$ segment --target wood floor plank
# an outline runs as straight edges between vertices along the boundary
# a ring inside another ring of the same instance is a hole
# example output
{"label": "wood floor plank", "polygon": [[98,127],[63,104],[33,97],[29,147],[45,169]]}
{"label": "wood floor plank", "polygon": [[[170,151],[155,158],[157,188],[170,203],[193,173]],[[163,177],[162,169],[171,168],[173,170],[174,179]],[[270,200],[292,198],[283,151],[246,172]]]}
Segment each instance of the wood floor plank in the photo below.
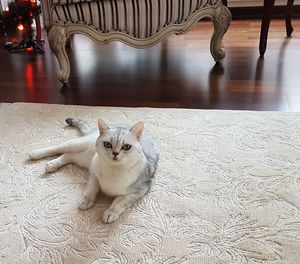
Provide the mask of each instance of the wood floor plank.
{"label": "wood floor plank", "polygon": [[213,30],[212,23],[208,21],[198,23],[188,34],[170,37],[157,46],[143,50],[131,48],[117,42],[107,46],[98,45],[84,36],[75,36],[72,47],[68,52],[71,65],[70,88],[63,90],[56,78],[56,61],[47,44],[45,46],[46,55],[10,54],[4,49],[0,49],[0,102],[14,102],[18,101],[27,102],[114,106],[135,106],[213,109],[285,110],[292,111],[300,111],[300,29],[300,20],[296,19],[292,22],[295,29],[292,38],[286,38],[284,20],[272,20],[269,33],[268,46],[264,59],[259,59],[258,47],[260,28],[260,20],[251,20],[233,21],[231,26],[224,40],[224,45],[227,55],[222,64],[215,64],[209,52],[209,42]]}

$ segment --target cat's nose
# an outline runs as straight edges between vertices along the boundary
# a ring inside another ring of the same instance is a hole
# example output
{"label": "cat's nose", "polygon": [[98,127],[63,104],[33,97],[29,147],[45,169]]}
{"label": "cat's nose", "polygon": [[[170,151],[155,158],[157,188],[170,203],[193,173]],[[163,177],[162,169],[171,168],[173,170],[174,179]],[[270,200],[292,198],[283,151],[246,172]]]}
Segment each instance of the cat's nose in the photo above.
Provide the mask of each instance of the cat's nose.
{"label": "cat's nose", "polygon": [[116,157],[116,156],[120,153],[116,152],[111,153]]}

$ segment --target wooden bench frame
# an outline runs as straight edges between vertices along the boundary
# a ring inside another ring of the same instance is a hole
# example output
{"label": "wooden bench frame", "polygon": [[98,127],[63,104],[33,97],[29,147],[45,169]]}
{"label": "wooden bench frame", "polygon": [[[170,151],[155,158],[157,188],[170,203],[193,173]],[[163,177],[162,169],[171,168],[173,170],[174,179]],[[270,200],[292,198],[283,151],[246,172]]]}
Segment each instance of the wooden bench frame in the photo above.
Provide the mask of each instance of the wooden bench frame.
{"label": "wooden bench frame", "polygon": [[216,62],[220,62],[225,56],[225,52],[222,46],[222,40],[231,22],[231,14],[227,7],[219,3],[199,9],[191,16],[187,20],[180,23],[169,24],[152,36],[145,38],[137,38],[123,32],[113,32],[103,33],[92,27],[90,25],[70,22],[53,22],[51,18],[52,16],[53,5],[47,0],[42,0],[41,3],[45,26],[48,32],[48,37],[51,50],[55,55],[59,63],[58,78],[63,84],[68,84],[70,73],[70,65],[66,49],[66,45],[71,36],[75,34],[82,34],[87,36],[96,42],[102,44],[108,44],[114,41],[120,41],[130,46],[137,48],[145,48],[150,47],[158,43],[171,34],[184,34],[201,19],[206,18],[210,18],[213,22],[214,28],[214,32],[211,39],[210,50],[212,56]]}

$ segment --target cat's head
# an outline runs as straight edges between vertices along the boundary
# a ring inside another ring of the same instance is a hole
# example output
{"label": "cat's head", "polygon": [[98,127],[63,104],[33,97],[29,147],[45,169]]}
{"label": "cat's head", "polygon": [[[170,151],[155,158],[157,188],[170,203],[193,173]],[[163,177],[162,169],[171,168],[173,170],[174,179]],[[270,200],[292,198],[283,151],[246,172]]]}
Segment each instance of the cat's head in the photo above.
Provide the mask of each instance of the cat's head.
{"label": "cat's head", "polygon": [[120,166],[133,166],[140,158],[142,153],[142,149],[139,141],[141,138],[143,132],[144,126],[143,122],[139,122],[129,129],[128,127],[124,126],[118,126],[111,128],[100,118],[98,121],[98,126],[100,135],[97,141],[96,147],[96,151],[100,157],[104,159],[108,162],[113,165]]}

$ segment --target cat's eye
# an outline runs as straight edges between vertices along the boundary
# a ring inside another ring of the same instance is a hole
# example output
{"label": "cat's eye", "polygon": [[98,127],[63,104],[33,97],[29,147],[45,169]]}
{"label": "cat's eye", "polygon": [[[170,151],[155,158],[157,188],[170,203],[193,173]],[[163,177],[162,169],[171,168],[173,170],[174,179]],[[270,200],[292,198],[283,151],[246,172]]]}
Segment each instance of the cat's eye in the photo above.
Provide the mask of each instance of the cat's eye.
{"label": "cat's eye", "polygon": [[112,147],[111,143],[107,142],[103,142],[104,147],[107,148],[112,148]]}
{"label": "cat's eye", "polygon": [[126,151],[130,150],[131,149],[131,145],[127,144],[123,145],[122,149]]}

